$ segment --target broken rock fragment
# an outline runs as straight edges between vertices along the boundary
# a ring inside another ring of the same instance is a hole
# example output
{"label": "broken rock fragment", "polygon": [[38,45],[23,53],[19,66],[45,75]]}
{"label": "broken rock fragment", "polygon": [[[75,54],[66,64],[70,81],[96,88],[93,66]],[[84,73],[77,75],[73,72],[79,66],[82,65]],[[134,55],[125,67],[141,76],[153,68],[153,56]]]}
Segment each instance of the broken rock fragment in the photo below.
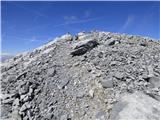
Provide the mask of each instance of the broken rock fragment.
{"label": "broken rock fragment", "polygon": [[67,79],[62,79],[64,80],[60,80],[62,81],[57,85],[59,89],[63,89],[69,82],[69,80]]}
{"label": "broken rock fragment", "polygon": [[153,86],[158,88],[159,86],[160,88],[160,77],[153,77],[149,78],[149,81]]}
{"label": "broken rock fragment", "polygon": [[107,88],[112,88],[113,86],[113,82],[112,78],[108,78],[104,80],[101,80],[102,87]]}
{"label": "broken rock fragment", "polygon": [[122,80],[124,77],[124,73],[120,72],[115,72],[114,77],[115,77],[120,80]]}
{"label": "broken rock fragment", "polygon": [[113,39],[109,39],[106,41],[108,46],[110,46],[120,43],[120,41],[118,40]]}
{"label": "broken rock fragment", "polygon": [[49,68],[47,73],[49,77],[53,77],[55,75],[56,71],[54,68],[50,68],[50,70]]}
{"label": "broken rock fragment", "polygon": [[86,52],[92,49],[98,45],[98,42],[95,40],[86,40],[88,41],[83,42],[85,41],[81,42],[80,43],[80,44],[76,46],[74,51],[72,52],[71,53],[72,56],[77,56],[85,54]]}

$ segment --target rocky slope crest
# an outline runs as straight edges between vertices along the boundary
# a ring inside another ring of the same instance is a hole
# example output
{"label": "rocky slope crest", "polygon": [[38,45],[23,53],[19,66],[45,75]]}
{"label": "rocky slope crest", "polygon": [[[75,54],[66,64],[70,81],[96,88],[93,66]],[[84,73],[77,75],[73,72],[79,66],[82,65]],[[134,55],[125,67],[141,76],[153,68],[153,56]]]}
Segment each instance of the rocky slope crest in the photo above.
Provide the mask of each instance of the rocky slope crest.
{"label": "rocky slope crest", "polygon": [[21,54],[5,62],[1,66],[1,92],[0,96],[1,102],[1,119],[6,120],[84,120],[160,120],[160,42],[145,37],[121,34],[106,32],[90,32],[88,33],[82,32],[75,36],[67,34],[57,38],[43,46],[34,50],[34,51]]}

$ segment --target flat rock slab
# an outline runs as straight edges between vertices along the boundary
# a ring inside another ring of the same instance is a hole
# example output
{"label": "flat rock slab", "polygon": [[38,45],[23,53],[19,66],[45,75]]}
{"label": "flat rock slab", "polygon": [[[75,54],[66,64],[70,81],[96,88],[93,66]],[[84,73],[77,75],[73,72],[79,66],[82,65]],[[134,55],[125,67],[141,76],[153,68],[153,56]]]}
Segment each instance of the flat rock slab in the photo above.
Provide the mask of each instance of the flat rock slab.
{"label": "flat rock slab", "polygon": [[102,87],[105,88],[112,88],[114,86],[113,81],[111,78],[107,80],[102,80],[101,83]]}
{"label": "flat rock slab", "polygon": [[115,104],[111,112],[111,115],[110,120],[160,120],[160,102],[156,100],[151,97],[140,92],[136,92],[132,94],[127,94],[121,97],[120,101]]}
{"label": "flat rock slab", "polygon": [[79,43],[75,45],[74,48],[75,50],[71,52],[71,55],[74,56],[79,56],[84,54],[88,51],[92,49],[98,45],[99,43],[95,40],[86,40],[82,42],[77,42]]}

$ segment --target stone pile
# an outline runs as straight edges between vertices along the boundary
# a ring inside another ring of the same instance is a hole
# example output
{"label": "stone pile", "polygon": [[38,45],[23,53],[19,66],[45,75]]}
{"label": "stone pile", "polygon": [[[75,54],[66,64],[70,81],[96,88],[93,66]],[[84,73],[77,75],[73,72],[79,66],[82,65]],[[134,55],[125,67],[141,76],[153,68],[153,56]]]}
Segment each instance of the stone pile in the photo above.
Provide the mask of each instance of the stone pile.
{"label": "stone pile", "polygon": [[1,101],[1,119],[4,120],[125,120],[160,120],[160,42],[146,37],[121,34],[106,32],[90,32],[88,33],[82,32],[74,36],[70,35],[69,33],[53,40],[41,47],[36,49],[31,52],[23,53],[5,62],[1,66],[1,93],[0,97]]}

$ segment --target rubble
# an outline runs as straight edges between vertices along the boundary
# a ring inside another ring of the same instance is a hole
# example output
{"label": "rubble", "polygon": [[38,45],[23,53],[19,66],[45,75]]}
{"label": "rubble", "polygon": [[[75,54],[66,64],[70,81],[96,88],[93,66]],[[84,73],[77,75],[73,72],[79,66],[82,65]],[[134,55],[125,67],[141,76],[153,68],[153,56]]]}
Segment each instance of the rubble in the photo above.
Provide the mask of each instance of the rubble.
{"label": "rubble", "polygon": [[118,120],[127,119],[131,120],[135,119],[148,120],[158,120],[160,117],[159,110],[160,106],[160,42],[149,38],[138,36],[129,35],[107,32],[99,32],[81,32],[74,36],[69,33],[54,39],[54,40],[30,52],[20,54],[1,64],[1,91],[2,93],[0,97],[1,101],[1,119],[22,120]]}

